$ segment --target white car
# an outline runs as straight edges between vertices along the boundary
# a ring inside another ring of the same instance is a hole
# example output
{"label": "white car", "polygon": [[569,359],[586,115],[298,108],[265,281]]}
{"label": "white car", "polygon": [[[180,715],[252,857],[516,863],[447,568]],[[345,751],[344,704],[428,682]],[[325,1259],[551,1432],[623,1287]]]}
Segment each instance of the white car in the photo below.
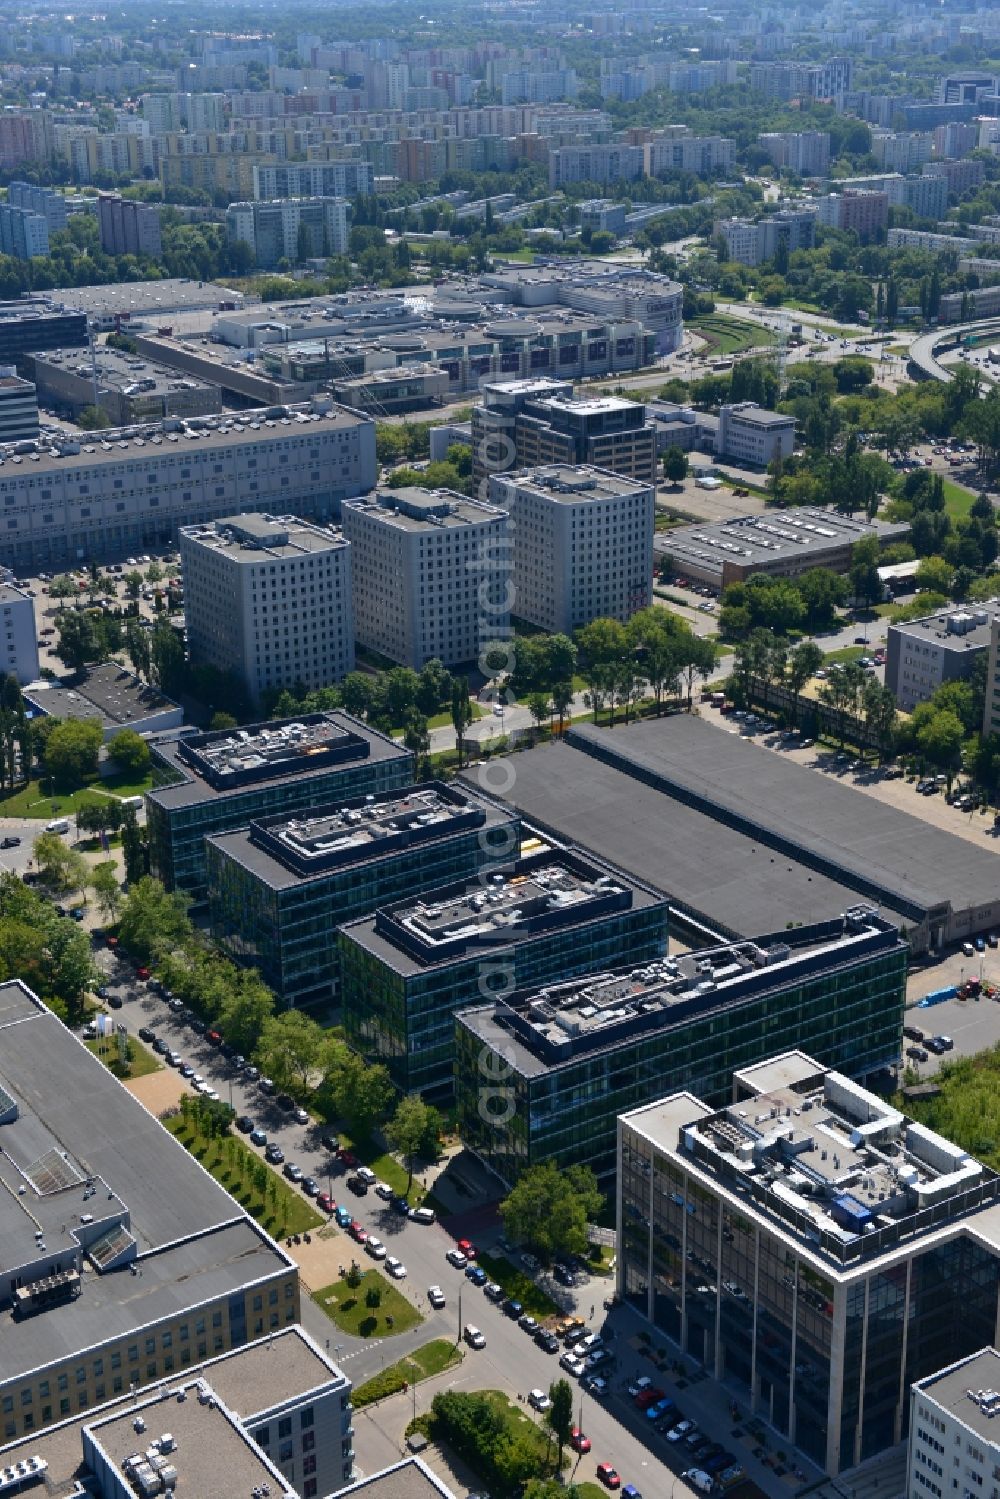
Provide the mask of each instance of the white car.
{"label": "white car", "polygon": [[207,1087],[205,1090],[204,1096],[213,1101],[220,1101],[220,1094],[214,1087]]}
{"label": "white car", "polygon": [[366,1252],[373,1258],[377,1260],[384,1260],[387,1256],[387,1252],[385,1246],[379,1239],[372,1237],[368,1237],[365,1246]]}
{"label": "white car", "polygon": [[565,1353],[559,1358],[559,1363],[562,1368],[575,1377],[581,1376],[585,1370],[585,1365],[584,1360],[571,1353]]}
{"label": "white car", "polygon": [[400,1280],[406,1278],[407,1271],[405,1265],[397,1258],[392,1256],[388,1256],[385,1261],[385,1267],[388,1273],[395,1279]]}
{"label": "white car", "polygon": [[370,1187],[375,1184],[377,1179],[374,1172],[371,1168],[364,1166],[358,1166],[355,1170],[356,1177]]}
{"label": "white car", "polygon": [[391,1200],[393,1193],[392,1187],[385,1183],[380,1181],[375,1184],[375,1192],[378,1197],[384,1200]]}
{"label": "white car", "polygon": [[691,1469],[683,1472],[681,1477],[701,1492],[708,1494],[712,1492],[714,1485],[714,1480],[710,1475],[702,1470]]}
{"label": "white car", "polygon": [[466,1342],[469,1346],[475,1349],[483,1349],[486,1345],[486,1339],[482,1331],[473,1325],[467,1324],[464,1329],[463,1335]]}
{"label": "white car", "polygon": [[428,1300],[431,1306],[435,1309],[443,1309],[446,1303],[446,1298],[440,1286],[434,1285],[428,1288]]}
{"label": "white car", "polygon": [[542,1390],[538,1388],[534,1388],[529,1393],[527,1398],[530,1405],[539,1412],[543,1412],[549,1410],[552,1405],[552,1401],[548,1395]]}
{"label": "white car", "polygon": [[195,1091],[200,1094],[205,1094],[209,1091],[209,1086],[202,1077],[197,1077],[192,1080],[192,1086]]}
{"label": "white car", "polygon": [[446,1253],[446,1258],[453,1267],[462,1270],[466,1268],[468,1261],[464,1253],[456,1248],[451,1248]]}

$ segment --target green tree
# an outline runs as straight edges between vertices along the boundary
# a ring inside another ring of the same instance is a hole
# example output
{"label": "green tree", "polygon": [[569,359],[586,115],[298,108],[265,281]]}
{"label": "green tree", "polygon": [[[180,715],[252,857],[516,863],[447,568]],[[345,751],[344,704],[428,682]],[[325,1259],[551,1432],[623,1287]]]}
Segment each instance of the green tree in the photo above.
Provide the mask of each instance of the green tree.
{"label": "green tree", "polygon": [[430,749],[430,736],[426,717],[414,708],[406,714],[403,725],[403,744],[420,762],[428,756]]}
{"label": "green tree", "polygon": [[663,455],[662,464],[664,480],[678,487],[687,476],[689,467],[687,455],[682,449],[674,445],[667,448]]}
{"label": "green tree", "polygon": [[954,569],[944,557],[936,556],[926,556],[920,562],[915,577],[916,588],[950,595],[954,576]]}
{"label": "green tree", "polygon": [[395,1094],[387,1069],[380,1064],[368,1065],[359,1055],[344,1048],[328,1069],[322,1085],[322,1096],[332,1112],[345,1120],[352,1133],[367,1133],[384,1119],[391,1109]]}
{"label": "green tree", "polygon": [[224,996],[216,1018],[229,1044],[244,1055],[253,1055],[267,1024],[274,1015],[275,1001],[273,993],[254,970],[234,970],[230,981],[226,986]]}
{"label": "green tree", "polygon": [[122,812],[122,850],[127,882],[131,886],[145,875],[147,864],[146,855],[147,845],[140,829],[135,809],[131,807],[123,807]]}
{"label": "green tree", "polygon": [[787,675],[787,683],[793,695],[793,715],[796,725],[798,721],[799,699],[803,688],[815,675],[820,668],[824,658],[822,650],[815,642],[806,640],[794,647],[788,658]]}
{"label": "green tree", "polygon": [[90,884],[104,919],[110,921],[115,920],[121,908],[124,897],[118,879],[116,866],[112,860],[94,865],[90,872]]}
{"label": "green tree", "polygon": [[556,1470],[560,1472],[562,1465],[563,1449],[568,1442],[573,1425],[573,1389],[566,1378],[558,1378],[551,1383],[549,1390],[549,1396],[552,1403],[547,1413],[547,1423],[555,1436],[558,1446]]}
{"label": "green tree", "polygon": [[391,1119],[385,1127],[384,1133],[390,1145],[403,1159],[408,1171],[406,1194],[412,1185],[414,1161],[426,1140],[428,1107],[418,1095],[412,1094],[401,1099]]}
{"label": "green tree", "polygon": [[179,892],[166,892],[160,882],[147,875],[133,883],[130,878],[130,888],[122,909],[119,925],[119,938],[123,946],[140,962],[148,962],[156,952],[189,943],[193,937],[193,927],[187,914],[188,900]]}
{"label": "green tree", "polygon": [[806,623],[811,630],[821,630],[830,628],[834,622],[836,609],[846,603],[847,589],[846,580],[840,575],[827,568],[818,567],[807,570],[795,581],[806,607]]}
{"label": "green tree", "polygon": [[552,690],[552,707],[558,717],[559,733],[562,734],[566,717],[572,704],[573,696],[573,687],[571,681],[556,682]]}
{"label": "green tree", "polygon": [[470,699],[468,679],[464,678],[457,678],[452,681],[451,698],[451,719],[455,734],[459,768],[463,766],[466,731],[473,719],[473,711]]}
{"label": "green tree", "polygon": [[99,719],[71,719],[58,724],[49,735],[45,750],[45,770],[57,784],[65,786],[79,785],[97,770],[99,752],[103,743],[103,730]]}
{"label": "green tree", "polygon": [[109,742],[107,748],[109,756],[116,764],[122,773],[138,776],[145,774],[150,762],[150,752],[147,742],[134,730],[126,728],[117,732]]}
{"label": "green tree", "polygon": [[964,733],[962,722],[954,712],[947,710],[935,711],[918,729],[916,735],[918,746],[927,759],[944,770],[954,769],[958,766]]}
{"label": "green tree", "polygon": [[80,674],[88,662],[96,660],[100,652],[98,638],[91,615],[80,610],[60,612],[57,618],[58,639],[55,648],[55,654],[74,674]]}
{"label": "green tree", "polygon": [[853,546],[849,573],[852,591],[856,600],[862,600],[866,608],[879,596],[880,586],[877,570],[880,562],[878,537],[873,535],[861,539]]}
{"label": "green tree", "polygon": [[531,1244],[547,1259],[557,1252],[584,1253],[587,1245],[586,1225],[599,1212],[603,1200],[593,1173],[589,1168],[577,1166],[561,1169],[553,1162],[547,1162],[524,1172],[500,1206],[500,1213],[508,1236],[519,1242]]}
{"label": "green tree", "polygon": [[270,1017],[263,1025],[255,1057],[262,1070],[274,1080],[279,1089],[304,1097],[311,1091],[312,1080],[322,1067],[327,1040],[326,1034],[317,1021],[302,1011],[291,1009]]}
{"label": "green tree", "polygon": [[529,696],[527,705],[535,725],[536,731],[540,730],[550,715],[550,704],[548,694],[544,692],[534,692]]}

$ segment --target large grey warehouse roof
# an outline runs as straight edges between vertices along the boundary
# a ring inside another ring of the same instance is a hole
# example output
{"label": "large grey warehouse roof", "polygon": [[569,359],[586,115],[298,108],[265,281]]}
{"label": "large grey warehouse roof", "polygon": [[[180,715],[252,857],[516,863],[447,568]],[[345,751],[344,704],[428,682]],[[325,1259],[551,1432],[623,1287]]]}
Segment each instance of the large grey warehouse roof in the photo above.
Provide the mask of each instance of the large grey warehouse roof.
{"label": "large grey warehouse roof", "polygon": [[1000,875],[997,855],[855,790],[755,746],[686,714],[667,719],[636,724],[613,734],[586,726],[570,731],[570,740],[589,752],[612,756],[615,764],[634,775],[653,776],[675,797],[702,802],[716,831],[731,819],[769,845],[799,850],[805,861],[826,865],[830,875],[865,891],[880,886],[889,902],[924,910],[951,905],[955,912],[995,902]]}
{"label": "large grey warehouse roof", "polygon": [[203,282],[188,278],[164,278],[156,280],[132,282],[119,282],[82,288],[57,288],[46,294],[53,303],[94,315],[138,315],[151,312],[157,314],[183,310],[219,309],[223,304],[242,304],[243,294],[211,281]]}
{"label": "large grey warehouse roof", "polygon": [[801,507],[794,510],[751,515],[681,527],[657,536],[655,549],[671,556],[681,569],[685,561],[717,563],[720,573],[726,560],[744,569],[757,563],[764,565],[786,559],[806,566],[819,565],[831,551],[838,552],[864,538],[874,535],[883,543],[907,537],[910,529],[908,523],[870,522],[814,507]]}
{"label": "large grey warehouse roof", "polygon": [[[99,1272],[84,1260],[79,1297],[43,1313],[16,1321],[0,1318],[0,1381],[175,1314],[289,1268],[290,1261],[242,1212],[234,1201],[78,1039],[18,981],[0,985],[0,1109],[8,1117],[0,1127],[0,1169],[5,1189],[0,1191],[0,1272],[36,1261],[39,1224],[52,1254],[65,1252],[89,1222],[127,1213],[127,1230],[135,1241],[137,1274],[124,1265]],[[15,1186],[20,1180],[31,1184],[22,1196]]]}
{"label": "large grey warehouse roof", "polygon": [[[671,901],[724,935],[748,937],[774,928],[777,914],[783,921],[809,923],[830,919],[857,903],[859,891],[834,878],[804,868],[801,862],[770,850],[761,839],[720,822],[684,802],[674,800],[622,770],[606,764],[567,745],[546,745],[518,754],[511,762],[511,789],[504,798],[534,824],[539,823],[561,837],[589,848],[666,892]],[[885,905],[883,910],[890,919],[903,919]],[[476,786],[475,770],[466,776]]]}

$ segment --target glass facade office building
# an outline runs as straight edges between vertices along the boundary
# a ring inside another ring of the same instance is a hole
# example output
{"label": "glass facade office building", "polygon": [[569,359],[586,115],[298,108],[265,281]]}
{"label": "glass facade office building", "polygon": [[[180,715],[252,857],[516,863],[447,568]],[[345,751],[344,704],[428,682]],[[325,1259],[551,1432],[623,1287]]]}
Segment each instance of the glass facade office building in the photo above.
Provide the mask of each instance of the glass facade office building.
{"label": "glass facade office building", "polygon": [[339,711],[183,739],[153,741],[154,789],[145,796],[151,872],[170,890],[181,890],[197,904],[207,899],[206,837],[246,826],[255,819],[298,813],[329,802],[411,785],[415,758],[383,734]]}
{"label": "glass facade office building", "polygon": [[339,992],[339,959],[335,928],[382,905],[514,863],[519,855],[520,817],[440,783],[433,782],[311,809],[307,819],[272,818],[207,840],[208,895],[212,934],[237,960],[258,966],[264,979],[287,1005],[328,1012]]}
{"label": "glass facade office building", "polygon": [[[872,913],[863,912],[831,922],[667,960],[644,971],[635,968],[558,985],[462,1012],[456,1023],[456,1090],[459,1131],[464,1143],[509,1184],[526,1168],[554,1159],[561,1167],[585,1163],[601,1176],[615,1169],[616,1117],[674,1089],[686,1088],[718,1106],[729,1096],[733,1072],[794,1044],[850,1075],[859,1077],[896,1062],[900,1054],[908,950],[896,928]],[[482,1080],[485,1056],[495,1091],[484,1107]]]}
{"label": "glass facade office building", "polygon": [[[728,1158],[764,1164],[758,1139],[769,1130],[785,1131],[793,1154],[801,1120],[784,1109],[810,1092],[796,1083],[791,1092],[743,1097],[720,1117],[689,1094],[676,1094],[619,1120],[619,1292],[664,1334],[820,1468],[834,1475],[897,1445],[908,1433],[910,1384],[996,1339],[1000,1269],[1000,1220],[996,1174],[851,1084],[856,1099],[872,1101],[855,1111],[842,1138],[864,1137],[844,1158],[835,1156],[840,1119],[829,1138],[822,1099],[814,1098],[817,1148],[795,1160],[852,1170],[843,1190],[822,1199],[803,1194],[797,1166],[755,1183],[723,1164]],[[806,1058],[821,1091],[831,1075]],[[770,1106],[775,1095],[785,1100],[775,1121]]]}
{"label": "glass facade office building", "polygon": [[369,1060],[385,1064],[399,1090],[446,1099],[454,1094],[455,1013],[485,996],[633,961],[641,963],[663,956],[667,937],[667,898],[576,850],[546,848],[519,861],[509,875],[437,891],[431,900],[403,902],[339,929],[343,1020],[349,1042]]}

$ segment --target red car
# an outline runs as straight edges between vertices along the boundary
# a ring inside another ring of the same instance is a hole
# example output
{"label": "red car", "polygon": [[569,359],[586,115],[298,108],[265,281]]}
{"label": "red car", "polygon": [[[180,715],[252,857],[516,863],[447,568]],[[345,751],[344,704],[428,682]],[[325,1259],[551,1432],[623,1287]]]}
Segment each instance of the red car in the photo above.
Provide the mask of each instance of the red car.
{"label": "red car", "polygon": [[477,1249],[475,1245],[467,1239],[460,1239],[457,1243],[458,1250],[465,1255],[468,1260],[475,1260],[477,1257]]}
{"label": "red car", "polygon": [[367,1237],[366,1232],[361,1224],[356,1220],[352,1220],[348,1231],[353,1239],[360,1244],[365,1244]]}
{"label": "red car", "polygon": [[338,1152],[338,1158],[346,1167],[351,1168],[355,1167],[358,1163],[356,1156],[351,1152],[341,1148]]}
{"label": "red car", "polygon": [[588,1453],[591,1449],[591,1440],[577,1427],[573,1427],[571,1431],[569,1442],[572,1449],[579,1453],[583,1454]]}
{"label": "red car", "polygon": [[638,1409],[644,1410],[653,1404],[664,1398],[664,1391],[654,1386],[650,1386],[640,1392],[636,1398],[635,1403]]}
{"label": "red car", "polygon": [[117,948],[119,941],[118,937],[110,936],[105,940],[109,949],[113,949]]}
{"label": "red car", "polygon": [[316,1199],[317,1204],[319,1208],[329,1214],[334,1212],[336,1207],[335,1201],[327,1193],[320,1193]]}
{"label": "red car", "polygon": [[597,1478],[610,1490],[616,1490],[620,1488],[621,1484],[620,1476],[614,1467],[608,1463],[602,1463],[597,1466]]}
{"label": "red car", "polygon": [[148,980],[151,976],[149,968],[144,966],[140,966],[136,968],[137,977],[142,980]]}

